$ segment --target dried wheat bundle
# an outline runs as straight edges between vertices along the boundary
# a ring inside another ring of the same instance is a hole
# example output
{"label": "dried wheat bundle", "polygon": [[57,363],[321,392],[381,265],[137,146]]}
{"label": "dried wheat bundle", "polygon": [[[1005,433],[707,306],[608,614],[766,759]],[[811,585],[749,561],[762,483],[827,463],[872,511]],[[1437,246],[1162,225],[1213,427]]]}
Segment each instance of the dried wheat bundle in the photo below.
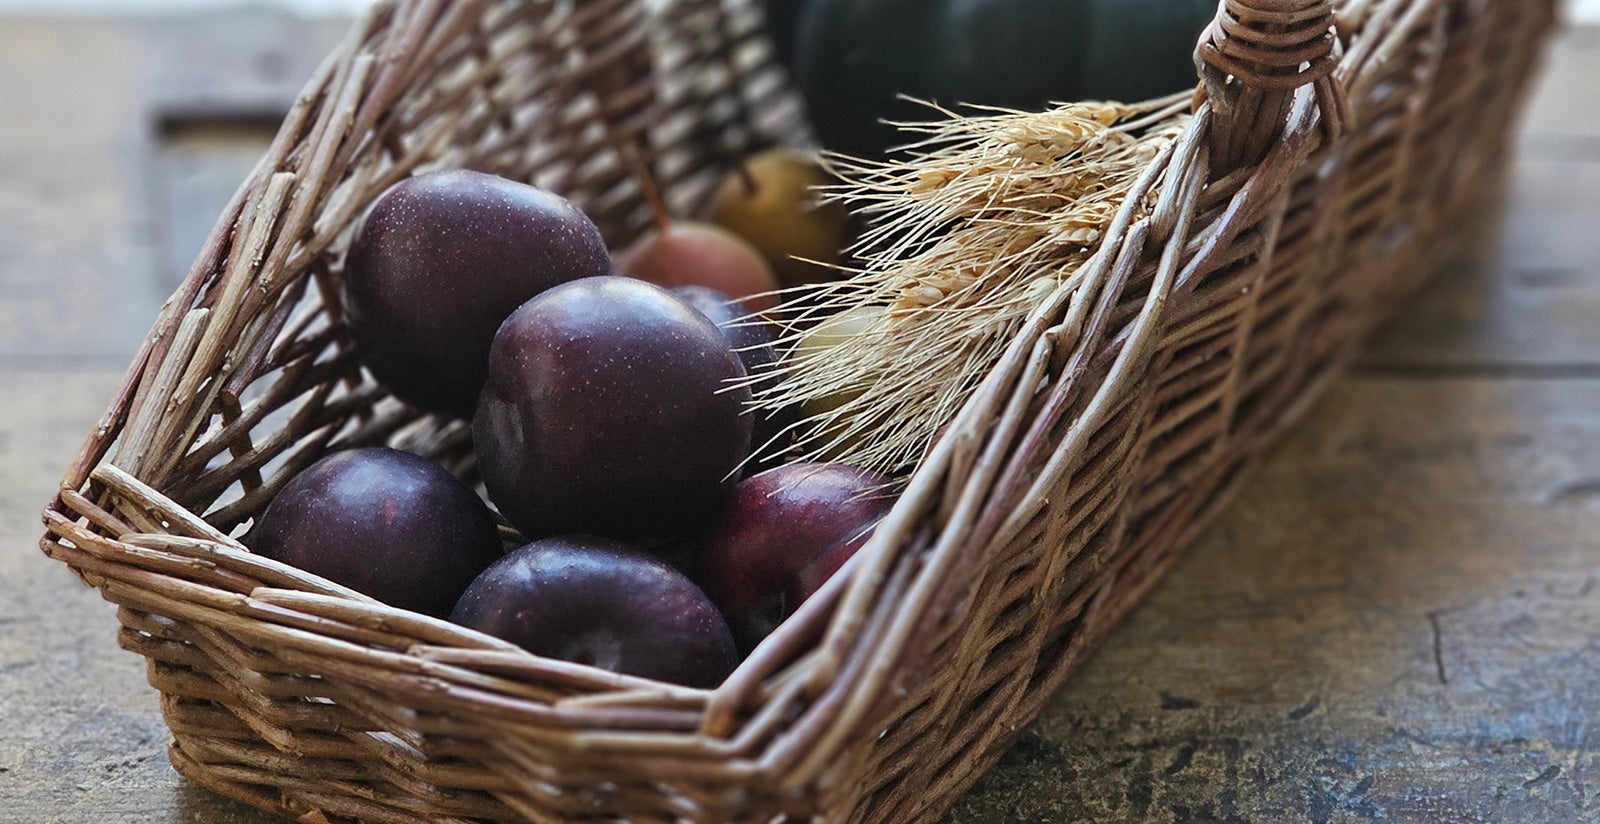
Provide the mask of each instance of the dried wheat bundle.
{"label": "dried wheat bundle", "polygon": [[[770,409],[798,405],[813,413],[798,425],[796,453],[803,458],[836,460],[892,474],[907,471],[997,361],[1029,314],[1058,287],[1083,277],[1084,268],[1136,181],[1157,155],[1177,138],[1189,120],[1184,100],[1135,107],[1101,102],[1072,103],[1038,114],[986,108],[970,116],[938,108],[946,120],[905,127],[928,135],[899,158],[881,163],[838,158],[833,163],[844,182],[834,195],[873,222],[854,250],[860,266],[842,282],[801,289],[791,300],[790,340],[797,344],[819,319],[850,313],[824,330],[834,345],[797,347],[785,373],[755,376],[756,404]],[[1149,210],[1155,203],[1153,191],[1138,208]]]}

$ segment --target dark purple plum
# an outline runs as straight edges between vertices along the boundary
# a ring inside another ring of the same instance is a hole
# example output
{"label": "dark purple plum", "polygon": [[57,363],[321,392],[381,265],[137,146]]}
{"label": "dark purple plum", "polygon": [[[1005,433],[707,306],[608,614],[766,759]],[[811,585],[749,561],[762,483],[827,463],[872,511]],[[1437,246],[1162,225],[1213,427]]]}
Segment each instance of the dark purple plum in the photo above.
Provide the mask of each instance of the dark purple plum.
{"label": "dark purple plum", "polygon": [[[779,358],[771,326],[725,293],[705,286],[682,286],[671,289],[672,293],[712,320],[728,339],[750,376],[777,376]],[[790,427],[798,420],[798,409],[792,408],[758,412],[753,422],[752,449],[759,457],[769,460],[780,454],[792,438]],[[757,471],[767,468],[759,460],[753,468]]]}
{"label": "dark purple plum", "polygon": [[489,377],[473,425],[473,439],[488,494],[508,520],[532,538],[575,532],[626,538],[685,534],[713,518],[733,481],[730,476],[748,455],[751,433],[748,389],[729,385],[744,377],[744,368],[725,337],[711,321],[660,287],[629,278],[605,277],[580,280],[552,288],[522,306],[506,320],[492,346]]}
{"label": "dark purple plum", "polygon": [[394,606],[438,617],[445,617],[470,582],[502,554],[497,526],[485,503],[469,488],[441,467],[413,454],[383,447],[338,452],[313,464],[285,485],[248,535],[249,546],[255,552],[315,574]]}
{"label": "dark purple plum", "polygon": [[770,369],[778,360],[771,326],[724,292],[705,286],[689,285],[670,288],[671,293],[710,319],[726,336],[750,374],[757,374]]}
{"label": "dark purple plum", "polygon": [[449,619],[518,645],[540,656],[596,666],[607,670],[696,687],[716,687],[740,660],[725,620],[697,586],[661,560],[607,539],[579,535],[538,540],[510,553],[490,567],[469,586]]}
{"label": "dark purple plum", "polygon": [[705,590],[727,618],[741,650],[748,651],[812,595],[865,543],[873,528],[894,503],[883,490],[889,481],[880,475],[840,464],[796,463],[758,474],[740,483],[697,568]]}
{"label": "dark purple plum", "polygon": [[611,274],[610,259],[598,229],[575,205],[552,193],[500,177],[464,170],[427,173],[399,182],[378,198],[358,229],[346,261],[343,297],[349,324],[364,363],[397,396],[423,409],[471,417],[487,373],[489,347],[500,324],[523,302],[552,286],[578,278]]}

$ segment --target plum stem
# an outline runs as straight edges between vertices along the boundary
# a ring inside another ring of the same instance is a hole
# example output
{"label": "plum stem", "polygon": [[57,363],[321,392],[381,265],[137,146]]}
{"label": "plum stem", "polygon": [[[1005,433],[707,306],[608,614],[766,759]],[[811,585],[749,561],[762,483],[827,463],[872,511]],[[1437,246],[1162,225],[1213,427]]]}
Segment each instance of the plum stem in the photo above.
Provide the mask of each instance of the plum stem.
{"label": "plum stem", "polygon": [[759,184],[752,172],[745,156],[738,156],[733,161],[733,171],[739,178],[744,188],[746,196],[754,196],[759,190]]}
{"label": "plum stem", "polygon": [[653,219],[658,232],[665,233],[671,228],[673,221],[671,214],[665,203],[654,175],[652,171],[644,161],[636,138],[622,142],[617,149],[639,184],[642,194],[651,210]]}

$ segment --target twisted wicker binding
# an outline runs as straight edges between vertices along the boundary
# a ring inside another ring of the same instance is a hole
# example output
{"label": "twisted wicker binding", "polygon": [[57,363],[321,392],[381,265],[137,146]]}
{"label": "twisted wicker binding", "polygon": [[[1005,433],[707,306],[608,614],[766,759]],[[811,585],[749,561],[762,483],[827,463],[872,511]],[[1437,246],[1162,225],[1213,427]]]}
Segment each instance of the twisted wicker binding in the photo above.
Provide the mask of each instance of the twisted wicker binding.
{"label": "twisted wicker binding", "polygon": [[1154,161],[1139,187],[1159,197],[1149,218],[1123,213],[1090,265],[1089,289],[1056,294],[1039,309],[921,468],[866,550],[716,691],[686,689],[537,658],[482,635],[397,610],[246,552],[232,536],[295,471],[333,448],[387,442],[469,468],[465,431],[398,405],[358,371],[340,320],[337,281],[351,223],[386,185],[424,168],[465,165],[537,182],[573,197],[619,245],[647,221],[625,154],[651,165],[678,209],[689,210],[736,153],[768,140],[797,140],[803,128],[745,4],[684,0],[657,6],[634,0],[413,0],[382,6],[355,29],[298,100],[270,151],[230,205],[46,510],[43,548],[120,606],[120,645],[145,656],[174,737],[170,757],[184,775],[225,795],[308,822],[545,822],[611,816],[633,822],[918,821],[934,817],[985,768],[1222,504],[1253,457],[1348,359],[1354,343],[1437,263],[1463,210],[1496,181],[1515,104],[1554,12],[1550,0],[1226,0],[1198,49],[1197,117],[1178,144]]}

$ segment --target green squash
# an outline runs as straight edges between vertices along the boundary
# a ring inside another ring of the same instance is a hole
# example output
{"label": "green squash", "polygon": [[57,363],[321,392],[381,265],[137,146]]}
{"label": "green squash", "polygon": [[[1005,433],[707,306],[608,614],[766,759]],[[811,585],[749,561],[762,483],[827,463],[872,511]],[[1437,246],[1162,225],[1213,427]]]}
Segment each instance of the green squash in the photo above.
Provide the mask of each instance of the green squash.
{"label": "green squash", "polygon": [[802,11],[798,27],[794,62],[795,80],[804,97],[816,134],[826,148],[859,156],[879,156],[887,147],[908,139],[880,120],[928,120],[928,109],[897,99],[897,94],[927,95],[931,66],[929,60],[929,5],[943,0],[810,0]]}
{"label": "green squash", "polygon": [[928,65],[924,88],[942,104],[975,103],[1026,110],[1041,110],[1052,102],[1069,99],[1068,92],[1082,87],[1083,55],[1088,45],[1087,17],[1090,10],[1084,0],[938,0],[927,46]]}
{"label": "green squash", "polygon": [[1072,99],[1099,99],[1132,102],[1163,96],[1194,87],[1199,82],[1193,56],[1200,37],[1217,12],[1218,0],[1094,0],[1089,5],[1088,34],[1079,94]]}
{"label": "green squash", "polygon": [[792,68],[799,20],[808,0],[763,0],[762,5],[764,29],[773,42],[776,55],[782,64]]}
{"label": "green squash", "polygon": [[879,122],[883,120],[928,120],[933,115],[926,108],[895,99],[900,93],[946,105],[979,104],[1038,111],[1052,103],[1091,99],[1137,101],[1181,91],[1197,83],[1192,53],[1201,33],[1217,11],[1216,0],[812,0],[800,11],[794,71],[820,139],[829,148],[859,156],[880,157],[891,147],[916,139]]}

